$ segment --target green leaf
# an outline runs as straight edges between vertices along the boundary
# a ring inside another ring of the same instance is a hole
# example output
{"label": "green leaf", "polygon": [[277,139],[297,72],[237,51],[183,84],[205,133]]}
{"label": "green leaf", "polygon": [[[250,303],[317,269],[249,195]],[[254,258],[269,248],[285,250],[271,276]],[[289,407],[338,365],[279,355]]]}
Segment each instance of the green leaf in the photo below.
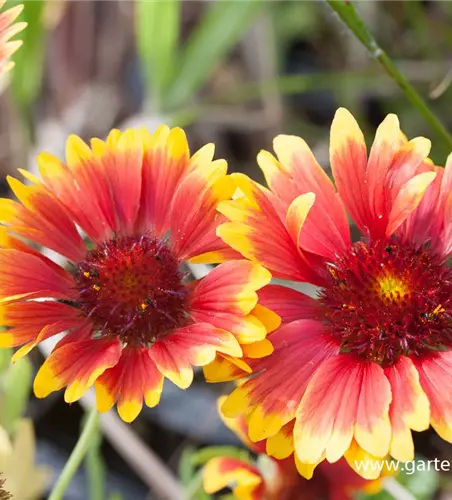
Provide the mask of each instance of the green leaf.
{"label": "green leaf", "polygon": [[44,65],[45,43],[45,28],[43,22],[43,9],[46,2],[37,0],[29,2],[23,2],[24,8],[20,16],[20,20],[28,23],[27,28],[16,38],[23,40],[23,45],[14,55],[15,66],[13,70],[12,89],[15,97],[19,105],[24,109],[31,105],[36,99],[41,88]]}
{"label": "green leaf", "polygon": [[166,103],[168,108],[175,109],[185,104],[196,92],[202,88],[215,68],[223,59],[242,36],[248,26],[258,13],[261,7],[261,2],[257,0],[241,0],[239,1],[218,1],[212,2],[199,26],[194,31],[189,39],[181,60],[177,78],[170,90]]}
{"label": "green leaf", "polygon": [[2,390],[3,394],[0,412],[0,425],[3,426],[8,433],[13,433],[16,425],[25,411],[30,396],[32,380],[32,367],[28,358],[22,358],[15,363],[10,365],[8,369],[2,377]]}
{"label": "green leaf", "polygon": [[154,107],[154,111],[158,111],[166,90],[173,79],[178,60],[178,50],[177,46],[179,37],[180,17],[181,4],[179,0],[153,1],[140,0],[136,6],[136,31],[138,50],[145,76],[148,91],[152,96]]}

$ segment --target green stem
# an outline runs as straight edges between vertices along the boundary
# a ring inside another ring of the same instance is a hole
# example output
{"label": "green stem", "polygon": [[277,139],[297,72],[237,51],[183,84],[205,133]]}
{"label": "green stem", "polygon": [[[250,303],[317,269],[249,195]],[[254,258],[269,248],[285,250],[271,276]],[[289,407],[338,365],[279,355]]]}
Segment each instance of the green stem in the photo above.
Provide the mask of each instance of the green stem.
{"label": "green stem", "polygon": [[[105,465],[103,461],[101,452],[102,436],[98,426],[95,434],[92,438],[85,459],[85,469],[87,474],[87,478],[89,495],[89,500],[103,500],[106,498],[105,485]],[[85,425],[87,419],[84,419],[83,425]]]}
{"label": "green stem", "polygon": [[63,500],[65,493],[87,452],[94,436],[98,429],[99,420],[98,416],[97,409],[94,407],[89,414],[82,432],[76,445],[71,454],[48,499],[49,500]]}
{"label": "green stem", "polygon": [[352,2],[345,0],[327,0],[328,3],[346,25],[361,42],[378,62],[391,79],[397,84],[411,102],[420,112],[431,127],[446,144],[452,150],[452,137],[441,122],[432,111],[425,101],[400,72],[392,61],[380,46],[379,46],[363,20],[359,15]]}

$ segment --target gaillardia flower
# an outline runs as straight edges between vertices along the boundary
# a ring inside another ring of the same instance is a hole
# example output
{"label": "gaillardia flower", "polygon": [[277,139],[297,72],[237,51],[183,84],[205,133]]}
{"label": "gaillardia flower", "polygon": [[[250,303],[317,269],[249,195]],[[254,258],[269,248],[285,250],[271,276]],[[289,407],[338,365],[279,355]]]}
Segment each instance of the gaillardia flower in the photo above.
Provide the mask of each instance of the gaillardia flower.
{"label": "gaillardia flower", "polygon": [[[170,130],[164,126],[151,135],[145,130],[112,131],[106,142],[93,138],[90,147],[77,137],[69,137],[66,149],[66,164],[49,154],[41,154],[37,159],[42,179],[21,171],[33,185],[25,185],[13,178],[9,179],[10,186],[21,203],[7,199],[0,200],[0,298],[0,323],[10,328],[0,335],[0,347],[23,345],[15,354],[15,359],[26,354],[40,342],[62,332],[66,333],[39,370],[34,383],[35,394],[41,398],[66,386],[65,401],[77,401],[95,383],[98,409],[105,412],[118,401],[118,412],[125,421],[132,421],[142,409],[143,400],[150,408],[159,402],[164,376],[182,388],[187,388],[193,380],[193,366],[205,366],[217,356],[242,357],[242,345],[265,341],[268,321],[277,326],[276,315],[257,305],[256,291],[268,283],[272,276],[263,267],[245,260],[232,260],[217,267],[203,280],[187,283],[183,263],[193,257],[213,252],[224,257],[232,254],[214,232],[222,217],[216,212],[216,203],[229,197],[235,188],[227,174],[225,160],[213,160],[214,146],[208,144],[191,157],[184,132],[177,128]],[[22,240],[27,240],[59,254],[67,264],[61,266]],[[255,327],[251,330],[245,328],[248,322]]]}
{"label": "gaillardia flower", "polygon": [[293,458],[288,458],[281,460],[272,459],[265,454],[265,442],[252,443],[247,437],[248,431],[247,426],[243,418],[231,419],[223,418],[226,425],[237,434],[248,448],[257,456],[255,460],[250,457],[219,456],[209,460],[203,471],[203,477],[204,489],[209,493],[215,493],[227,487],[233,488],[234,497],[241,500],[353,500],[358,492],[365,493],[376,493],[381,489],[382,481],[378,480],[369,481],[362,478],[351,469],[343,458],[335,464],[321,463],[310,482],[299,476]]}
{"label": "gaillardia flower", "polygon": [[[282,317],[283,325],[269,337],[274,347],[274,354],[254,363],[255,376],[235,390],[223,406],[224,413],[232,417],[247,412],[251,440],[267,439],[267,452],[282,458],[291,454],[294,446],[300,469],[306,464],[315,464],[325,459],[333,463],[345,455],[353,466],[356,456],[383,457],[389,454],[401,461],[412,460],[414,454],[411,430],[422,431],[431,423],[443,440],[452,441],[452,403],[446,392],[452,389],[452,270],[446,264],[452,249],[452,157],[448,161],[445,169],[434,166],[428,158],[431,143],[422,137],[408,141],[401,132],[396,116],[390,114],[379,127],[368,158],[363,134],[349,111],[339,109],[331,126],[330,160],[336,189],[303,140],[292,136],[279,136],[273,141],[278,160],[263,150],[257,159],[265,175],[270,191],[239,174],[235,178],[244,196],[220,204],[219,210],[232,221],[219,227],[218,235],[246,257],[267,267],[277,277],[317,285],[317,300],[295,290],[276,285],[265,287],[260,294],[261,304],[272,309]],[[352,242],[347,217],[347,211],[362,234],[360,241]]]}
{"label": "gaillardia flower", "polygon": [[[6,62],[18,49],[22,45],[22,41],[16,40],[11,41],[10,39],[24,29],[28,24],[24,22],[14,22],[17,18],[23,9],[23,5],[16,5],[0,14],[0,74],[4,73],[10,70],[14,65],[13,61]],[[4,5],[6,0],[0,0],[0,10]]]}

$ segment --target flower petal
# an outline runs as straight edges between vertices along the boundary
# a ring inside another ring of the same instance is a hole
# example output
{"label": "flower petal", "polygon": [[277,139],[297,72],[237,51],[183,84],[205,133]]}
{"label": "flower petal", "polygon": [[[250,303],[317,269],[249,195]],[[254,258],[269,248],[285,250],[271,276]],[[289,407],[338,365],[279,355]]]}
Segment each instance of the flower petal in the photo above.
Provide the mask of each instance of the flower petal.
{"label": "flower petal", "polygon": [[401,133],[399,123],[397,116],[389,113],[379,126],[376,132],[374,141],[369,156],[366,179],[368,188],[369,204],[369,208],[372,219],[368,221],[368,228],[374,237],[379,237],[384,236],[390,207],[389,199],[387,193],[388,187],[388,174],[393,160],[396,153],[404,143]]}
{"label": "flower petal", "polygon": [[[101,173],[100,162],[98,158],[92,157],[88,146],[75,136],[70,136],[67,142],[67,155],[71,160],[71,169],[57,158],[47,153],[41,153],[37,159],[40,173],[45,183],[67,210],[76,224],[95,242],[100,243],[111,233],[115,223],[112,217],[113,209],[107,180]],[[82,149],[83,153],[75,153]]]}
{"label": "flower petal", "polygon": [[269,437],[266,442],[266,453],[270,456],[280,460],[287,458],[294,452],[294,445],[293,432],[295,420],[292,420],[283,426],[278,433],[273,436]]}
{"label": "flower petal", "polygon": [[232,177],[242,192],[246,193],[246,197],[220,203],[217,209],[232,222],[220,225],[216,232],[227,244],[247,258],[262,264],[278,277],[302,281],[311,280],[315,282],[314,274],[310,269],[308,264],[299,251],[297,243],[292,238],[278,212],[279,208],[274,206],[273,201],[263,187],[258,185],[242,174],[233,174]]}
{"label": "flower petal", "polygon": [[226,382],[242,378],[252,373],[252,368],[242,359],[236,358],[222,354],[218,354],[213,361],[203,367],[203,372],[207,382]]}
{"label": "flower petal", "polygon": [[328,462],[334,462],[341,458],[349,447],[354,436],[359,444],[366,450],[379,456],[385,456],[389,450],[391,431],[388,414],[391,397],[390,386],[381,367],[375,363],[363,362],[348,354],[341,354],[326,361],[315,373],[298,408],[294,434],[296,454],[301,462],[316,463],[325,452]]}
{"label": "flower petal", "polygon": [[223,413],[230,418],[245,414],[250,414],[248,421],[250,432],[250,438],[254,441],[259,441],[275,434],[287,423],[295,417],[295,413],[311,377],[324,361],[338,352],[339,348],[325,333],[325,327],[322,323],[311,320],[299,320],[283,326],[269,336],[274,346],[274,352],[270,357],[257,360],[253,367],[257,375],[238,387],[228,398],[222,407]]}
{"label": "flower petal", "polygon": [[108,368],[112,367],[118,362],[121,355],[121,347],[119,339],[91,339],[72,342],[57,346],[41,367],[34,381],[34,393],[39,398],[44,398],[52,392],[57,391],[66,386],[65,401],[69,403],[79,400],[94,383],[99,376]]}
{"label": "flower petal", "polygon": [[[194,170],[183,179],[177,188],[169,212],[169,226],[171,237],[171,244],[176,255],[186,260],[196,256],[224,248],[223,244],[216,234],[216,229],[223,219],[217,211],[218,203],[231,197],[235,190],[235,185],[231,177],[226,175],[227,165],[224,160],[217,160],[207,166]],[[187,205],[187,200],[191,201]]]}
{"label": "flower petal", "polygon": [[359,446],[355,439],[353,439],[351,444],[344,456],[349,466],[358,474],[363,478],[369,480],[374,480],[380,477],[383,472],[385,472],[385,463],[389,460],[387,457],[383,459],[375,456],[369,453]]}
{"label": "flower petal", "polygon": [[221,396],[217,401],[217,406],[219,414],[222,420],[226,427],[230,429],[242,442],[246,447],[252,451],[257,454],[261,453],[265,453],[265,442],[254,443],[249,439],[248,432],[248,426],[244,418],[241,417],[237,418],[228,418],[224,416],[221,412],[221,407],[228,396]]}
{"label": "flower petal", "polygon": [[436,177],[436,172],[424,172],[413,177],[401,188],[396,197],[389,215],[388,225],[386,229],[386,237],[389,238],[400,226],[406,219],[419,205],[426,190]]}
{"label": "flower petal", "polygon": [[215,321],[214,314],[218,311],[225,311],[242,316],[250,314],[256,305],[258,300],[257,291],[269,283],[271,279],[271,275],[264,267],[244,260],[223,263],[214,269],[202,280],[198,282],[192,293],[191,305],[193,310],[201,312],[210,312],[213,321]]}
{"label": "flower petal", "polygon": [[401,357],[397,363],[385,369],[385,373],[391,385],[392,397],[392,401],[389,414],[392,428],[392,437],[390,453],[396,460],[404,461],[409,461],[414,459],[414,447],[410,429],[418,431],[426,430],[429,426],[430,415],[429,414],[429,402],[419,382],[419,375],[411,360],[406,357]]}
{"label": "flower petal", "polygon": [[118,403],[118,413],[125,422],[132,422],[141,411],[143,404],[143,399],[148,407],[155,407],[159,402],[164,378],[150,357],[148,348],[137,348],[125,347],[118,363],[111,368],[106,370],[95,382],[97,405],[98,411],[103,412],[110,410],[117,401]]}
{"label": "flower petal", "polygon": [[339,194],[345,206],[358,227],[365,233],[371,219],[369,208],[369,193],[366,179],[367,159],[366,145],[363,134],[356,121],[349,111],[343,108],[339,108],[336,113],[331,127],[330,146],[330,163]]}
{"label": "flower petal", "polygon": [[118,137],[117,145],[113,148],[109,148],[104,155],[100,158],[102,171],[108,180],[110,189],[110,193],[113,201],[116,221],[116,230],[121,232],[122,235],[132,233],[134,228],[139,209],[142,178],[143,146],[139,132],[130,128]]}
{"label": "flower petal", "polygon": [[445,393],[445,388],[449,387],[452,382],[452,351],[432,353],[428,356],[417,358],[411,358],[419,373],[419,379],[422,387],[429,400],[431,413],[430,421],[432,426],[444,441],[452,442],[452,400]]}
{"label": "flower petal", "polygon": [[[10,41],[11,38],[23,30],[27,26],[27,22],[14,22],[17,18],[23,9],[23,5],[17,5],[0,13],[0,74],[4,74],[14,66],[14,62],[7,62],[7,59],[22,45],[22,41],[18,40],[14,41]],[[5,2],[0,2],[0,6],[1,8]]]}
{"label": "flower petal", "polygon": [[149,355],[155,363],[162,374],[182,389],[186,389],[191,385],[193,378],[193,371],[192,366],[205,366],[214,360],[217,352],[240,357],[242,353],[240,346],[235,338],[231,333],[217,328],[207,323],[197,323],[179,329],[165,337],[161,337],[154,343],[149,351]]}
{"label": "flower petal", "polygon": [[73,294],[73,290],[72,279],[68,273],[58,273],[53,267],[49,266],[45,259],[40,257],[36,254],[27,253],[13,249],[0,249],[0,299],[4,299],[7,301],[17,295],[26,295],[33,294],[34,297],[52,297],[70,299]]}
{"label": "flower petal", "polygon": [[6,331],[0,332],[0,347],[13,347],[34,341],[42,329],[49,325],[57,323],[61,326],[60,332],[77,326],[85,320],[77,309],[60,302],[52,301],[28,301],[19,303],[7,303],[0,306],[0,324],[10,328]]}
{"label": "flower petal", "polygon": [[217,228],[222,224],[228,222],[227,218],[218,212],[214,219],[212,226],[213,230],[208,230],[202,237],[201,235],[193,252],[197,254],[188,261],[195,264],[214,264],[230,260],[239,260],[243,258],[243,256],[224,242],[217,234]]}
{"label": "flower petal", "polygon": [[320,167],[310,149],[304,140],[295,136],[280,135],[275,138],[273,143],[275,151],[280,162],[289,173],[298,189],[300,194],[311,192],[315,194],[315,201],[306,220],[301,229],[298,241],[302,249],[330,259],[343,252],[350,244],[350,235],[347,217],[341,201],[337,195],[334,187],[324,170]]}
{"label": "flower petal", "polygon": [[232,487],[235,498],[242,500],[264,500],[263,482],[263,478],[260,472],[257,468],[242,460],[228,457],[217,457],[210,460],[203,469],[203,485],[206,493],[213,494],[227,487]]}
{"label": "flower petal", "polygon": [[[302,246],[300,243],[303,230],[307,218],[315,202],[315,193],[307,193],[302,195],[301,195],[294,199],[288,208],[286,216],[286,223],[287,229],[293,240]],[[310,219],[315,216],[313,214]],[[312,238],[316,238],[314,234]],[[316,251],[315,253],[320,253]]]}
{"label": "flower petal", "polygon": [[440,192],[438,198],[438,206],[435,219],[441,225],[439,230],[434,224],[431,229],[432,239],[432,246],[437,249],[439,253],[445,257],[449,256],[452,252],[452,155],[449,156],[442,176]]}
{"label": "flower petal", "polygon": [[267,307],[281,317],[283,324],[291,322],[300,319],[323,319],[323,311],[320,302],[294,289],[278,285],[268,285],[258,291],[259,301],[260,305]]}
{"label": "flower petal", "polygon": [[26,186],[15,178],[8,177],[8,182],[13,192],[22,204],[16,203],[9,200],[2,200],[2,204],[9,203],[9,209],[1,211],[1,222],[10,227],[12,231],[49,248],[73,260],[80,260],[86,252],[84,243],[68,213],[65,208],[45,186],[41,185]]}
{"label": "flower petal", "polygon": [[428,186],[417,208],[411,213],[397,230],[397,234],[403,242],[411,242],[411,244],[420,245],[430,242],[433,251],[441,254],[441,246],[440,241],[443,230],[444,220],[444,209],[447,197],[452,188],[452,161],[447,171],[441,167],[433,167],[425,162],[425,171],[436,171],[436,176],[432,183]]}
{"label": "flower petal", "polygon": [[[263,266],[242,260],[223,263],[210,272],[204,279],[197,283],[190,294],[191,316],[196,322],[207,322],[218,328],[224,329],[233,333],[240,343],[248,344],[257,341],[263,340],[267,334],[266,325],[253,313],[256,307],[258,298],[256,291],[261,288],[271,280],[271,275]],[[268,311],[263,319],[265,322],[272,313]],[[276,328],[280,324],[272,322],[271,326]],[[258,314],[263,311],[258,309]]]}
{"label": "flower petal", "polygon": [[168,228],[168,219],[170,215],[168,208],[171,204],[175,191],[183,176],[190,168],[189,148],[185,134],[181,128],[170,129],[165,126],[160,126],[152,136],[145,130],[141,131],[144,144],[144,150],[141,206],[139,220],[139,229],[144,230],[155,228],[156,236],[161,236]]}

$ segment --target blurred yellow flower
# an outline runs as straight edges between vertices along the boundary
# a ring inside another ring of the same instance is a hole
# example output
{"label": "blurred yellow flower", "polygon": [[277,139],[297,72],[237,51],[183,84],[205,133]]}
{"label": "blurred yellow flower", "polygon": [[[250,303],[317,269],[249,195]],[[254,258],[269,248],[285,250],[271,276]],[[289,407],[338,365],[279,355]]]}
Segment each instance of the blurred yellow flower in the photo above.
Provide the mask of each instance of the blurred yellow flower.
{"label": "blurred yellow flower", "polygon": [[0,427],[0,469],[4,483],[2,488],[11,494],[13,499],[22,500],[32,500],[40,498],[45,490],[51,472],[45,467],[35,467],[35,436],[32,422],[28,419],[23,419],[18,422],[13,438],[11,440],[4,428]]}

